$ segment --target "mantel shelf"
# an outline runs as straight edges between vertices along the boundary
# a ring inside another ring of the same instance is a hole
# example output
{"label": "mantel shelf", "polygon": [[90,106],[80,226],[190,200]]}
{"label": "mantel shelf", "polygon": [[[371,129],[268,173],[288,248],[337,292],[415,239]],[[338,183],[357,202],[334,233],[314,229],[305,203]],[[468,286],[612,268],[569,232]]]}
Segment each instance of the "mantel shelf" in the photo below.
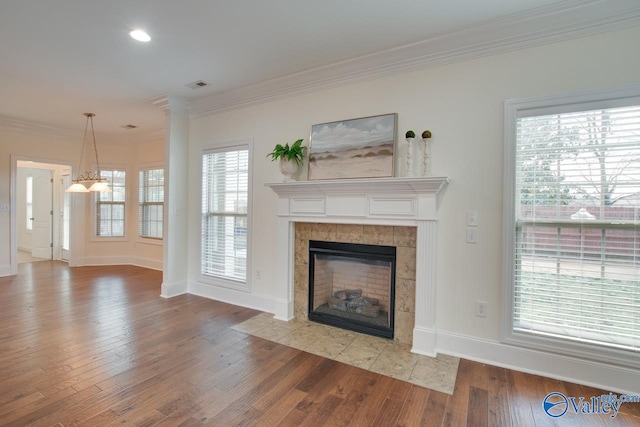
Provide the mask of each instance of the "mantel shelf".
{"label": "mantel shelf", "polygon": [[280,196],[307,194],[312,195],[346,193],[352,194],[356,193],[377,194],[436,194],[449,183],[449,178],[445,177],[396,177],[390,178],[348,179],[285,182],[277,183],[266,183],[265,186],[269,187]]}

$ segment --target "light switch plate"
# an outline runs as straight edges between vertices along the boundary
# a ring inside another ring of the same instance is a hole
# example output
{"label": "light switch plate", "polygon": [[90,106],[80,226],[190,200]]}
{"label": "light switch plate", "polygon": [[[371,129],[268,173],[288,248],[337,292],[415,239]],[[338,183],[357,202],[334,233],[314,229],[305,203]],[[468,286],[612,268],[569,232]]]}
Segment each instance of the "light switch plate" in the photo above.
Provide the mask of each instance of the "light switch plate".
{"label": "light switch plate", "polygon": [[470,210],[471,211],[467,211],[467,226],[478,226],[478,211],[474,211]]}
{"label": "light switch plate", "polygon": [[467,243],[477,243],[478,241],[478,231],[476,227],[467,227],[466,232],[466,237]]}

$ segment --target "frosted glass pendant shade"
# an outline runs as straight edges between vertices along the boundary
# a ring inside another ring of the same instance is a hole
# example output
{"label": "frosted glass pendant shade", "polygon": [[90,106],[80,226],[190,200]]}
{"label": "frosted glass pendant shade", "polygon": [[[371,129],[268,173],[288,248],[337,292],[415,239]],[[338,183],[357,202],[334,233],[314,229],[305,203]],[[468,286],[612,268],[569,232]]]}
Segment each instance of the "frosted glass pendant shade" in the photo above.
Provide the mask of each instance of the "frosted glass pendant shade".
{"label": "frosted glass pendant shade", "polygon": [[74,183],[65,190],[65,192],[82,192],[84,193],[89,192],[89,188],[88,190],[83,184],[79,183]]}
{"label": "frosted glass pendant shade", "polygon": [[112,191],[108,186],[106,183],[97,181],[99,182],[96,182],[90,187],[88,191],[99,192],[110,192]]}

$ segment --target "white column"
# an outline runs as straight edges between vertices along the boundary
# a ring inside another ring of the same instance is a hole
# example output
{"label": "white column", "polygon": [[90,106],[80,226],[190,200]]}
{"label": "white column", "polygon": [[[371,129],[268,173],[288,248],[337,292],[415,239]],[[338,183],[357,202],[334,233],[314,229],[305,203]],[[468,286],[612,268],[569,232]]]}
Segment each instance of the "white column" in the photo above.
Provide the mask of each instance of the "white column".
{"label": "white column", "polygon": [[189,139],[189,124],[187,106],[181,99],[169,97],[156,100],[154,104],[165,111],[166,118],[165,123],[165,199],[163,259],[163,282],[161,286],[161,297],[171,297],[188,292],[188,220],[187,209],[189,181],[188,153]]}
{"label": "white column", "polygon": [[437,336],[435,324],[436,318],[436,270],[436,221],[418,221],[417,228],[416,271],[415,321],[412,352],[435,357],[437,353]]}

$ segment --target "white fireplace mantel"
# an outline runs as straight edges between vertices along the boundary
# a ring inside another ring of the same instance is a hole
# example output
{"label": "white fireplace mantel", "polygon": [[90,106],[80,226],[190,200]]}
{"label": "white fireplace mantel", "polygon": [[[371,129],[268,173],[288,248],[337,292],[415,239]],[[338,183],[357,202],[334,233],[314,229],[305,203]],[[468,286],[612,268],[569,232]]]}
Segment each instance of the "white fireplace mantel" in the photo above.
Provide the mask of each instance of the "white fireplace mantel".
{"label": "white fireplace mantel", "polygon": [[438,200],[449,181],[447,177],[424,177],[410,178],[389,178],[309,181],[303,181],[265,184],[278,195],[278,214],[276,265],[288,266],[279,270],[277,280],[278,285],[275,310],[275,317],[284,320],[293,319],[294,255],[294,222],[316,222],[378,225],[415,226],[417,230],[416,265],[416,296],[415,323],[413,335],[413,352],[433,356],[437,355],[435,322],[436,258],[436,233]]}
{"label": "white fireplace mantel", "polygon": [[448,184],[448,177],[429,177],[427,178],[393,178],[305,181],[265,184],[279,195],[278,216],[311,217],[318,222],[352,222],[357,218],[364,224],[395,225],[414,225],[417,220],[437,220],[437,194]]}

